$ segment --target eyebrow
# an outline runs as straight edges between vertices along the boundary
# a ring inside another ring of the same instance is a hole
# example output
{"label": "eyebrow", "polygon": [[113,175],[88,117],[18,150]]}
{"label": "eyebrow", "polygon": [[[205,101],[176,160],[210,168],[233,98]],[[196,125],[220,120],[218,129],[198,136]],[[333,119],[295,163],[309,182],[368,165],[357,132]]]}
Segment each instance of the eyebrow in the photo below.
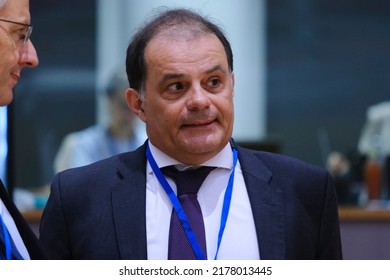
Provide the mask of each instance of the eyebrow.
{"label": "eyebrow", "polygon": [[185,76],[184,74],[168,74],[164,75],[160,81],[160,82],[164,82],[172,79],[176,79],[181,78]]}
{"label": "eyebrow", "polygon": [[[186,76],[185,74],[179,74],[171,73],[173,74],[168,74],[164,75],[160,81],[160,82],[164,82],[173,79],[177,79],[182,78]],[[222,66],[218,65],[215,65],[215,66],[209,69],[204,72],[206,74],[210,74],[214,72],[219,71],[223,73],[226,73],[226,70],[223,69]]]}
{"label": "eyebrow", "polygon": [[213,73],[214,72],[219,71],[223,73],[226,73],[226,70],[222,69],[224,68],[218,64],[219,65],[216,65],[210,69],[205,72],[207,74]]}

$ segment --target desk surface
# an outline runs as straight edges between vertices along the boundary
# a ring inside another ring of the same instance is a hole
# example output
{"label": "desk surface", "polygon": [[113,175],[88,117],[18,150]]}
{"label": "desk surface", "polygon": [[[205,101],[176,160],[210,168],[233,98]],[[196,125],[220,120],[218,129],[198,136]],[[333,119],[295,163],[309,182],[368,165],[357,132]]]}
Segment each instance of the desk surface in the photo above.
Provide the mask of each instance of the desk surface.
{"label": "desk surface", "polygon": [[390,210],[384,209],[374,209],[355,207],[340,207],[339,210],[339,214],[340,222],[390,222]]}
{"label": "desk surface", "polygon": [[[378,209],[370,209],[358,207],[340,207],[339,212],[340,222],[357,222],[361,221],[366,222],[370,221],[374,222],[382,221],[386,222],[390,222],[390,210]],[[28,222],[33,223],[39,222],[42,214],[42,210],[36,210],[32,211],[23,212],[24,217]]]}
{"label": "desk surface", "polygon": [[27,222],[32,223],[39,223],[40,220],[42,215],[42,210],[32,210],[28,211],[22,212],[23,217],[25,218]]}

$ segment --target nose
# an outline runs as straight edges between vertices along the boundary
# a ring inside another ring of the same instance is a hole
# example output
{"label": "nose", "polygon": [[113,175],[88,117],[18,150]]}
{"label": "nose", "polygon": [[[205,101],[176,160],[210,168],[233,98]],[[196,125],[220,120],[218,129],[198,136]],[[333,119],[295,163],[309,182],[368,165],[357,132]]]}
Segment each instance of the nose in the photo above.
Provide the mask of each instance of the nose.
{"label": "nose", "polygon": [[25,44],[19,51],[20,52],[19,63],[22,67],[26,67],[33,68],[37,66],[38,66],[39,62],[36,50],[34,46],[31,41],[32,40],[28,40]]}
{"label": "nose", "polygon": [[190,110],[201,110],[210,106],[211,102],[209,96],[210,93],[208,92],[200,86],[194,88],[188,92],[187,107]]}

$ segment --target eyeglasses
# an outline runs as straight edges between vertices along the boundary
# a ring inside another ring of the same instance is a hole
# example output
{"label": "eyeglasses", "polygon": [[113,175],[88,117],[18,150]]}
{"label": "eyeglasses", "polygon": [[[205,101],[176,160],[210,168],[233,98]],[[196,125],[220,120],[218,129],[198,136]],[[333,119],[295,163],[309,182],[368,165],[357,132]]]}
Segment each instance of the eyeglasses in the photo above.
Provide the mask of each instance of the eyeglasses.
{"label": "eyeglasses", "polygon": [[31,24],[29,24],[18,22],[2,19],[0,19],[0,21],[20,25],[24,27],[16,31],[11,33],[10,35],[12,39],[13,39],[15,43],[17,48],[19,48],[21,47],[30,39],[33,27]]}

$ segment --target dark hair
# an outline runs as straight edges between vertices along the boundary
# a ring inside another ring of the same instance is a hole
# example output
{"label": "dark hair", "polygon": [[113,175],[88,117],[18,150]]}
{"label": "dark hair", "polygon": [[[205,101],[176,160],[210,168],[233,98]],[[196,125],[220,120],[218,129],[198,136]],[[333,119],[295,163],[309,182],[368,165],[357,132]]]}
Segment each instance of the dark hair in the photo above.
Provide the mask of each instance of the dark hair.
{"label": "dark hair", "polygon": [[151,21],[141,28],[133,37],[127,49],[126,66],[126,71],[130,87],[140,92],[142,91],[143,85],[146,78],[147,71],[144,54],[147,44],[157,35],[166,30],[168,30],[174,27],[187,29],[195,34],[204,33],[212,33],[221,41],[226,53],[229,70],[233,71],[233,56],[230,44],[221,28],[199,14],[187,9],[172,9],[161,13]]}

